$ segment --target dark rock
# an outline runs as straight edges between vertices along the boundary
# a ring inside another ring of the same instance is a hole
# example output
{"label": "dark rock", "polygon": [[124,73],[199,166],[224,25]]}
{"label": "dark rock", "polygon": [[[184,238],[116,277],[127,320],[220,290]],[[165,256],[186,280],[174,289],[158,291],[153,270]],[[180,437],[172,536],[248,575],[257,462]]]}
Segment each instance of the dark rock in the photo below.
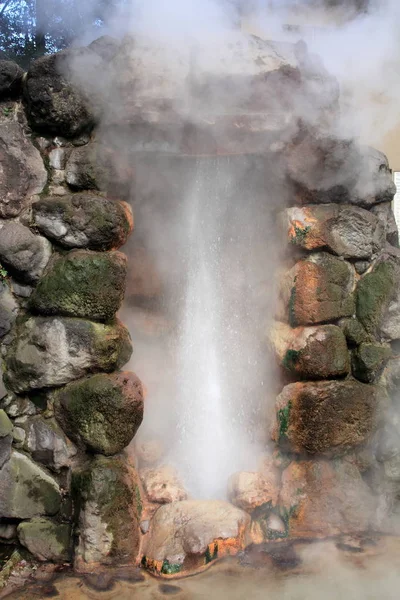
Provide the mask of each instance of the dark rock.
{"label": "dark rock", "polygon": [[79,523],[80,537],[75,556],[75,570],[86,572],[91,565],[97,568],[99,564],[108,565],[134,564],[138,554],[140,537],[139,524],[142,507],[136,472],[133,467],[125,462],[122,457],[105,458],[101,457],[96,457],[88,469],[73,474],[73,487],[76,499],[79,503],[80,509]]}
{"label": "dark rock", "polygon": [[28,228],[17,222],[7,221],[0,221],[0,260],[3,265],[11,270],[15,276],[27,282],[32,283],[37,281],[42,274],[51,256],[51,244],[43,237],[33,234]]}
{"label": "dark rock", "polygon": [[398,247],[399,245],[399,234],[398,229],[394,215],[391,202],[385,202],[376,205],[371,208],[371,212],[380,219],[384,227],[387,241],[393,246]]}
{"label": "dark rock", "polygon": [[22,426],[26,434],[23,445],[24,449],[31,454],[35,461],[43,464],[49,468],[58,471],[62,468],[70,466],[72,457],[76,455],[77,451],[54,420],[38,415],[27,420]]}
{"label": "dark rock", "polygon": [[33,128],[38,131],[66,137],[73,137],[93,128],[94,118],[90,108],[88,98],[78,90],[85,78],[85,73],[90,72],[93,78],[97,69],[101,72],[102,61],[98,55],[87,48],[73,48],[50,55],[42,57],[31,63],[27,76],[24,88],[24,93],[27,105],[28,115]]}
{"label": "dark rock", "polygon": [[329,456],[340,455],[368,441],[374,432],[382,411],[379,405],[384,393],[379,387],[369,386],[354,380],[330,381],[295,383],[285,387],[276,402],[276,423],[273,428],[272,437],[284,450],[297,453],[322,454]]}
{"label": "dark rock", "polygon": [[29,301],[29,307],[32,312],[44,315],[59,315],[86,318],[97,321],[106,321],[112,318],[120,307],[124,296],[127,267],[127,260],[125,255],[119,252],[97,253],[85,250],[76,250],[68,253],[51,264],[37,286]]}
{"label": "dark rock", "polygon": [[385,366],[391,355],[391,351],[390,347],[369,343],[361,343],[359,347],[352,353],[352,370],[354,377],[366,383],[373,383],[381,374]]}
{"label": "dark rock", "polygon": [[346,318],[340,320],[339,324],[345,336],[349,346],[357,346],[363,342],[368,341],[368,335],[363,327],[359,321],[355,318]]}
{"label": "dark rock", "polygon": [[22,79],[25,72],[15,62],[4,60],[0,60],[0,99],[16,98],[22,93]]}
{"label": "dark rock", "polygon": [[39,152],[33,145],[30,139],[24,135],[22,126],[16,122],[1,122],[0,127],[0,148],[2,168],[0,175],[0,218],[8,218],[17,216],[28,203],[31,197],[42,192],[47,180],[47,173]]}
{"label": "dark rock", "polygon": [[363,274],[367,271],[370,266],[370,262],[368,261],[356,261],[354,264],[355,269],[358,275],[359,274]]}
{"label": "dark rock", "polygon": [[18,305],[7,284],[0,280],[0,339],[6,335],[10,331],[13,324],[17,316],[18,312]]}
{"label": "dark rock", "polygon": [[32,224],[42,233],[56,242],[68,248],[87,248],[93,250],[106,250],[115,249],[123,245],[126,241],[133,228],[133,219],[131,210],[128,204],[109,199],[99,195],[82,193],[58,198],[47,198],[33,204],[32,209]]}
{"label": "dark rock", "polygon": [[56,417],[62,428],[72,440],[90,451],[107,455],[113,455],[121,451],[129,444],[136,433],[143,419],[143,390],[140,380],[132,373],[117,373],[112,375],[100,374],[70,384],[54,393]]}
{"label": "dark rock", "polygon": [[48,519],[40,518],[35,518],[30,521],[21,523],[18,527],[18,535],[20,543],[27,548],[35,558],[41,561],[49,561],[62,563],[70,560],[71,538],[71,529],[70,525],[56,523]]}
{"label": "dark rock", "polygon": [[117,321],[103,325],[80,319],[64,318],[28,317],[15,330],[15,334],[4,359],[6,369],[5,382],[10,390],[18,393],[30,390],[59,386],[91,373],[101,371],[110,372],[121,367],[129,360],[132,350],[129,332]]}

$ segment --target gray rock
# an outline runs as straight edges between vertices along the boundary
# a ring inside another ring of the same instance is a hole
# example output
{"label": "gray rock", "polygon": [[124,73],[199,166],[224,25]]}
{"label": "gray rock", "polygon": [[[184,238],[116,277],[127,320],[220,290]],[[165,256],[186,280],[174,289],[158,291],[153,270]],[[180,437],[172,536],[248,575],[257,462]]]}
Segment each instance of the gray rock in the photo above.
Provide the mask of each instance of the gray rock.
{"label": "gray rock", "polygon": [[24,454],[16,451],[12,451],[11,457],[0,470],[0,518],[29,519],[36,516],[57,514],[62,500],[58,483],[40,467]]}
{"label": "gray rock", "polygon": [[98,165],[98,146],[95,142],[82,147],[78,147],[73,149],[66,165],[66,181],[70,187],[76,190],[98,190],[102,188],[100,181],[101,175],[101,171]]}
{"label": "gray rock", "polygon": [[10,331],[18,313],[18,305],[8,286],[0,280],[0,338],[4,337]]}
{"label": "gray rock", "polygon": [[25,430],[21,427],[16,426],[13,430],[13,442],[15,446],[22,447],[23,444],[26,438],[26,434]]}
{"label": "gray rock", "polygon": [[371,263],[367,261],[356,261],[354,264],[357,274],[364,274],[368,269]]}
{"label": "gray rock", "polygon": [[17,393],[38,389],[59,386],[94,372],[102,371],[109,372],[121,367],[129,360],[132,350],[129,333],[123,325],[116,321],[106,324],[93,323],[82,319],[64,318],[30,317],[19,325],[7,350],[4,360],[6,369],[5,382],[9,389]]}
{"label": "gray rock", "polygon": [[117,248],[125,243],[133,227],[133,219],[130,207],[124,202],[115,201],[96,194],[81,193],[58,198],[47,198],[35,203],[32,208],[32,223],[42,233],[51,239],[68,248],[87,248],[93,250],[108,250]]}
{"label": "gray rock", "polygon": [[13,524],[0,524],[0,539],[3,540],[9,541],[15,539],[17,536],[17,525]]}
{"label": "gray rock", "polygon": [[15,295],[21,298],[28,298],[31,294],[33,290],[31,286],[18,283],[14,281],[12,281],[12,290]]}
{"label": "gray rock", "polygon": [[41,561],[64,562],[70,560],[71,540],[71,529],[70,525],[56,523],[48,519],[40,518],[35,518],[30,521],[22,523],[18,526],[18,534],[19,540],[30,552],[34,556]]}
{"label": "gray rock", "polygon": [[29,283],[36,282],[42,274],[51,256],[51,244],[43,237],[33,234],[28,228],[17,222],[5,221],[0,221],[0,261],[7,267],[19,278]]}
{"label": "gray rock", "polygon": [[87,48],[74,48],[40,58],[32,62],[26,78],[24,91],[30,122],[35,130],[69,138],[79,135],[84,131],[92,128],[94,121],[89,105],[88,99],[78,91],[79,82],[79,75],[84,79],[89,69],[93,76],[95,70],[100,68],[102,62],[99,56]]}
{"label": "gray rock", "polygon": [[45,419],[39,415],[28,420],[24,425],[25,438],[24,443],[24,449],[30,453],[35,461],[43,464],[49,468],[59,471],[62,467],[67,467],[71,465],[71,458],[76,455],[77,450],[73,444],[67,438],[54,419]]}
{"label": "gray rock", "polygon": [[14,98],[20,95],[22,91],[22,80],[24,72],[18,64],[14,62],[5,60],[0,60],[0,99]]}
{"label": "gray rock", "polygon": [[33,145],[30,139],[25,136],[21,125],[16,122],[2,122],[0,126],[0,148],[2,159],[2,168],[0,174],[0,217],[8,218],[17,216],[27,204],[31,197],[42,192],[47,180],[47,173],[39,152]]}
{"label": "gray rock", "polygon": [[397,224],[394,215],[391,202],[385,202],[376,205],[371,208],[371,212],[380,219],[384,227],[387,241],[393,246],[398,247],[399,245],[399,234]]}
{"label": "gray rock", "polygon": [[359,148],[360,158],[360,168],[358,180],[352,192],[352,202],[363,205],[369,208],[381,202],[391,202],[396,191],[396,187],[393,181],[392,176],[387,157],[377,149],[370,147],[363,146]]}
{"label": "gray rock", "polygon": [[0,470],[5,463],[9,460],[11,452],[12,441],[13,425],[4,410],[0,410]]}
{"label": "gray rock", "polygon": [[8,436],[12,433],[13,427],[12,423],[4,410],[0,409],[0,438],[2,438]]}
{"label": "gray rock", "polygon": [[14,418],[24,416],[32,416],[36,414],[37,410],[35,405],[32,401],[27,398],[14,395],[15,394],[10,393],[3,398],[0,402],[0,407],[4,409],[7,414],[10,418]]}
{"label": "gray rock", "polygon": [[57,170],[61,170],[65,169],[66,162],[68,157],[68,155],[65,148],[54,148],[49,154],[49,163],[52,168]]}

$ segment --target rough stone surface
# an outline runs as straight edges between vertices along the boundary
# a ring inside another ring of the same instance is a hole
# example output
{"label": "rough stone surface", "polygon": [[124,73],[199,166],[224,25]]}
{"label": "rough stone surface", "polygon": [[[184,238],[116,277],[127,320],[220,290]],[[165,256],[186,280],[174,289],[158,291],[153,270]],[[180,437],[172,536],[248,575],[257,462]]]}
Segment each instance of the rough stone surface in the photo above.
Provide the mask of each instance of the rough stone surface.
{"label": "rough stone surface", "polygon": [[339,455],[368,441],[375,429],[380,413],[379,407],[382,391],[377,387],[365,385],[354,380],[340,381],[302,382],[287,385],[279,396],[276,403],[276,423],[273,428],[273,438],[283,449],[298,453],[333,455]]}
{"label": "rough stone surface", "polygon": [[270,338],[280,365],[288,372],[301,379],[327,379],[344,376],[350,372],[350,361],[345,337],[341,329],[334,325],[322,325],[314,327],[299,327],[294,329],[283,323],[276,323],[272,330]]}
{"label": "rough stone surface", "polygon": [[391,202],[384,202],[372,207],[370,210],[382,223],[385,231],[386,239],[392,246],[399,247],[399,234],[398,229],[394,215]]}
{"label": "rough stone surface", "polygon": [[391,347],[368,343],[363,343],[353,352],[352,359],[352,371],[354,376],[361,381],[368,383],[374,383],[384,369],[385,366],[391,355]]}
{"label": "rough stone surface", "polygon": [[8,417],[5,411],[1,409],[0,412],[0,438],[6,437],[12,433],[13,427],[12,423]]}
{"label": "rough stone surface", "polygon": [[76,48],[62,51],[33,61],[28,72],[24,88],[24,93],[27,105],[29,118],[34,129],[38,131],[66,137],[76,136],[93,127],[94,119],[90,111],[88,101],[78,91],[75,83],[79,84],[72,75],[72,69],[78,67],[83,78],[88,69],[92,74],[101,63],[101,59],[87,48]]}
{"label": "rough stone surface", "polygon": [[339,324],[346,338],[347,342],[350,347],[357,346],[363,342],[368,341],[368,335],[363,327],[359,321],[355,318],[347,318],[339,320]]}
{"label": "rough stone surface", "polygon": [[32,223],[42,233],[62,246],[69,248],[87,248],[93,250],[106,250],[115,249],[123,245],[126,241],[133,228],[133,219],[131,210],[128,204],[93,194],[81,193],[66,196],[61,198],[55,197],[42,199],[32,205]]}
{"label": "rough stone surface", "polygon": [[25,432],[24,449],[30,453],[35,461],[43,464],[49,468],[58,471],[62,468],[70,466],[72,457],[76,455],[77,451],[73,444],[71,443],[57,424],[54,419],[44,418],[39,415],[29,419],[22,427]]}
{"label": "rough stone surface", "polygon": [[19,393],[31,390],[59,386],[91,373],[101,371],[109,372],[121,367],[129,360],[132,350],[129,332],[117,320],[106,325],[74,318],[28,317],[14,331],[14,337],[7,349],[7,353],[4,359],[6,369],[5,380],[7,387],[12,391]]}
{"label": "rough stone surface", "polygon": [[0,127],[0,147],[1,161],[0,182],[0,218],[6,218],[15,217],[20,213],[31,197],[42,192],[47,180],[47,173],[39,152],[33,145],[30,139],[26,137],[20,124],[16,122],[1,122]]}
{"label": "rough stone surface", "polygon": [[139,473],[147,498],[149,502],[163,504],[186,500],[188,495],[181,482],[175,469],[167,465],[163,465],[154,469],[142,469]]}
{"label": "rough stone surface", "polygon": [[15,299],[10,290],[9,286],[4,282],[0,280],[0,338],[4,337],[10,331],[13,324],[17,316],[18,310],[18,305]]}
{"label": "rough stone surface", "polygon": [[66,524],[58,524],[48,519],[40,518],[35,518],[28,522],[21,523],[18,527],[18,535],[20,543],[27,548],[35,558],[41,561],[64,562],[70,560],[71,532],[71,527]]}
{"label": "rough stone surface", "polygon": [[0,410],[0,470],[9,459],[11,454],[11,450],[13,438],[12,436],[13,430],[13,425],[4,410]]}
{"label": "rough stone surface", "polygon": [[75,568],[79,571],[86,571],[99,564],[120,566],[126,564],[131,564],[136,560],[139,548],[139,524],[142,507],[136,472],[131,466],[126,464],[121,457],[108,458],[96,457],[88,470],[73,475],[73,487],[76,499],[80,508],[79,525],[80,535],[75,557]]}
{"label": "rough stone surface", "polygon": [[141,382],[134,373],[123,372],[109,375],[105,374],[100,374],[71,383],[54,394],[56,417],[63,429],[72,440],[80,446],[97,453],[108,455],[116,454],[121,451],[129,444],[136,433],[143,419],[143,390]]}
{"label": "rough stone surface", "polygon": [[125,255],[119,252],[96,253],[91,251],[81,250],[76,250],[68,253],[52,263],[47,270],[29,300],[29,307],[32,312],[47,315],[59,315],[86,318],[97,321],[106,321],[112,318],[120,307],[124,296],[127,267],[127,260]]}
{"label": "rough stone surface", "polygon": [[0,408],[3,408],[7,414],[10,418],[14,418],[24,416],[32,416],[36,414],[37,410],[35,404],[28,399],[28,398],[17,396],[13,394],[8,394],[0,400]]}
{"label": "rough stone surface", "polygon": [[283,513],[288,523],[288,532],[291,537],[322,537],[340,534],[365,532],[374,524],[376,505],[376,500],[355,466],[349,463],[337,461],[332,462],[322,461],[302,461],[291,463],[282,474],[282,485],[280,495],[280,503],[283,509]]}
{"label": "rough stone surface", "polygon": [[277,472],[271,472],[268,477],[266,473],[248,472],[238,472],[231,476],[228,483],[228,498],[235,506],[248,512],[252,512],[256,508],[269,503],[272,506],[276,506],[279,492],[279,482]]}
{"label": "rough stone surface", "polygon": [[150,525],[150,530],[146,537],[146,542],[143,550],[144,562],[147,567],[159,573],[168,575],[206,564],[216,557],[220,557],[229,552],[235,554],[247,545],[250,525],[250,515],[225,501],[209,500],[175,502],[161,506],[155,514]]}
{"label": "rough stone surface", "polygon": [[29,229],[20,223],[8,221],[0,221],[0,261],[3,265],[11,270],[16,277],[29,283],[36,282],[42,274],[51,256],[51,245],[48,240],[41,236],[33,234]]}
{"label": "rough stone surface", "polygon": [[286,307],[289,322],[292,327],[300,325],[311,325],[326,322],[353,315],[355,308],[353,293],[355,275],[353,267],[348,263],[325,252],[313,254],[309,257],[298,262],[286,276],[282,289],[283,301]]}
{"label": "rough stone surface", "polygon": [[17,526],[14,524],[0,524],[0,540],[4,540],[9,541],[15,539],[17,536]]}
{"label": "rough stone surface", "polygon": [[18,64],[12,61],[0,60],[0,100],[18,97],[22,91],[22,80],[24,72]]}
{"label": "rough stone surface", "polygon": [[13,450],[9,461],[0,469],[0,518],[29,519],[36,516],[56,514],[60,508],[61,496],[59,487],[55,480],[25,455]]}
{"label": "rough stone surface", "polygon": [[101,184],[102,175],[102,171],[99,164],[98,150],[99,146],[95,143],[92,143],[79,148],[74,148],[66,164],[66,181],[71,188],[77,190],[98,190],[104,188]]}
{"label": "rough stone surface", "polygon": [[386,228],[379,218],[368,211],[359,207],[333,204],[287,208],[282,217],[285,233],[291,243],[295,246],[309,250],[327,249],[344,258],[362,259],[369,258],[381,250],[385,243],[385,234]]}

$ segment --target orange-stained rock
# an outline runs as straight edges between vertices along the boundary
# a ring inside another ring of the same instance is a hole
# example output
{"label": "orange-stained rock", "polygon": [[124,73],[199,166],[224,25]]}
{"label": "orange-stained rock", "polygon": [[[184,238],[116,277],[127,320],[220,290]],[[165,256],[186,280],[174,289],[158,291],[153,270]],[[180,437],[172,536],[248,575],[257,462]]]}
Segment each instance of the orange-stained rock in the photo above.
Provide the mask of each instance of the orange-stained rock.
{"label": "orange-stained rock", "polygon": [[283,278],[281,286],[281,298],[286,318],[292,327],[303,325],[311,325],[333,321],[346,316],[352,316],[355,311],[355,303],[353,294],[355,283],[355,274],[354,267],[349,263],[339,258],[325,252],[317,252],[298,262]]}
{"label": "orange-stained rock", "polygon": [[188,495],[175,469],[168,465],[163,465],[159,467],[151,469],[142,469],[139,473],[148,501],[152,503],[164,504],[179,501],[186,500]]}
{"label": "orange-stained rock", "polygon": [[302,327],[292,328],[287,324],[276,321],[270,333],[270,339],[279,364],[284,370],[295,378],[312,380],[317,379],[329,379],[343,376],[350,372],[350,359],[345,336],[340,327],[333,325],[321,325],[313,327]]}
{"label": "orange-stained rock", "polygon": [[312,205],[288,208],[282,214],[282,221],[284,232],[291,244],[309,250],[322,249],[326,248],[338,255],[347,258],[367,259],[381,250],[385,242],[385,228],[381,220],[369,211],[362,208],[349,205],[328,204],[324,205]]}
{"label": "orange-stained rock", "polygon": [[301,382],[287,385],[277,399],[276,406],[276,421],[273,426],[272,437],[284,450],[297,453],[322,454],[329,456],[341,454],[366,442],[374,432],[385,403],[386,393],[377,386],[367,385],[354,380],[340,381]]}
{"label": "orange-stained rock", "polygon": [[292,462],[282,474],[282,484],[279,502],[281,506],[281,511],[288,523],[288,533],[290,537],[323,537],[346,533],[355,533],[367,531],[374,524],[377,501],[367,484],[363,480],[356,466],[346,462],[336,461],[330,462],[321,460],[319,461],[310,461]]}
{"label": "orange-stained rock", "polygon": [[264,471],[263,474],[255,472],[238,472],[231,476],[228,483],[228,497],[233,504],[246,511],[251,512],[258,507],[267,504],[276,505],[279,492],[279,480],[277,472],[270,470],[270,472]]}

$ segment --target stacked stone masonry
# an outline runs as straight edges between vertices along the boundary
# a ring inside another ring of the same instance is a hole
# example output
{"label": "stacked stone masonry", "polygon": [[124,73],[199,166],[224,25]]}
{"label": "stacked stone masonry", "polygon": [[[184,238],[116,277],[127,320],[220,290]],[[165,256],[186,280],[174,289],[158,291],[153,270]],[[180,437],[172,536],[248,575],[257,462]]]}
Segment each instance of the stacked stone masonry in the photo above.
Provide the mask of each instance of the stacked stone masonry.
{"label": "stacked stone masonry", "polygon": [[[26,75],[11,63],[0,61],[0,144],[3,162],[0,177],[0,337],[5,388],[0,393],[0,543],[19,543],[40,561],[73,562],[78,571],[96,570],[100,566],[138,563],[166,577],[207,564],[219,556],[236,552],[252,542],[276,541],[291,536],[325,536],[383,527],[400,494],[400,422],[388,420],[400,375],[400,253],[391,202],[395,190],[385,155],[321,133],[337,110],[337,84],[324,72],[315,72],[299,46],[296,66],[279,65],[255,81],[251,102],[271,108],[277,86],[285,118],[279,128],[253,127],[239,140],[225,132],[211,137],[206,125],[201,137],[213,152],[235,150],[261,153],[279,163],[291,199],[276,218],[287,245],[287,269],[281,280],[280,306],[269,338],[281,373],[282,389],[277,399],[271,435],[275,450],[263,460],[258,472],[234,474],[228,484],[229,502],[192,502],[174,471],[142,457],[140,475],[124,451],[135,435],[143,419],[143,388],[135,374],[121,371],[132,353],[130,334],[116,316],[124,296],[127,273],[126,257],[119,251],[134,228],[128,199],[131,170],[126,156],[110,162],[95,127],[100,111],[71,82],[71,57],[101,71],[128,55],[113,39],[101,39],[85,48],[66,51],[37,60]],[[141,300],[159,295],[161,286],[144,251],[140,247],[132,258],[131,297]],[[298,127],[301,135],[288,143],[294,96],[301,106],[319,112],[320,123]],[[188,139],[175,151],[194,151]],[[128,77],[125,92],[132,93]]]}

